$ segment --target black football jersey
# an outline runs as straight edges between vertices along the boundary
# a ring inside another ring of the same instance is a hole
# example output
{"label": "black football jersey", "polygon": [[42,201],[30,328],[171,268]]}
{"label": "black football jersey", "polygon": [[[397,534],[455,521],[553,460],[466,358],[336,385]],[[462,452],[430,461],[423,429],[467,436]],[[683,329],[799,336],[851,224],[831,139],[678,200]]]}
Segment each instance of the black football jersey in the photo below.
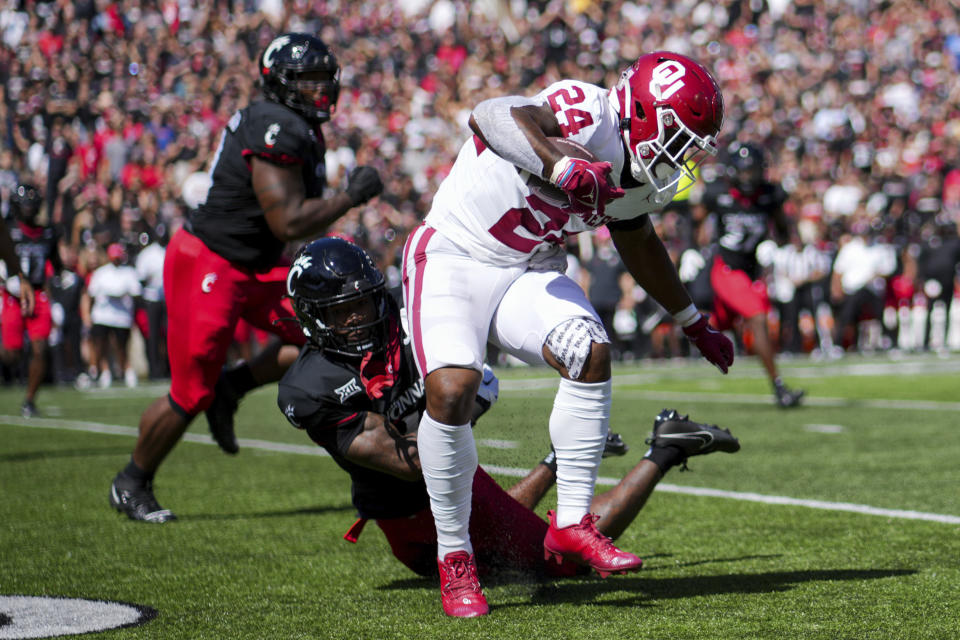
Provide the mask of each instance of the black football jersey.
{"label": "black football jersey", "polygon": [[46,264],[48,259],[56,272],[62,267],[57,245],[59,236],[54,227],[28,225],[15,221],[10,228],[10,234],[15,246],[15,251],[19,259],[21,271],[35,289],[41,288],[47,279]]}
{"label": "black football jersey", "polygon": [[709,187],[704,195],[703,203],[707,210],[716,217],[719,254],[725,263],[732,268],[742,270],[754,278],[759,276],[759,267],[755,253],[758,245],[768,237],[769,228],[775,216],[778,216],[786,199],[786,195],[782,188],[771,183],[765,183],[749,196],[717,181]]}
{"label": "black football jersey", "polygon": [[272,234],[253,190],[249,157],[255,156],[280,165],[300,165],[307,198],[321,196],[325,183],[325,144],[319,128],[314,129],[300,116],[284,106],[268,101],[260,101],[252,104],[234,114],[224,130],[214,159],[211,174],[212,182],[206,201],[190,214],[189,228],[209,248],[231,262],[259,271],[269,269],[277,263],[285,244]]}
{"label": "black football jersey", "polygon": [[409,516],[428,506],[428,498],[423,481],[411,482],[358,465],[346,459],[344,455],[353,441],[362,430],[368,411],[384,415],[402,434],[416,427],[425,408],[424,384],[415,370],[409,346],[404,346],[399,374],[392,387],[383,390],[383,397],[374,399],[367,394],[356,365],[346,360],[328,358],[323,352],[308,344],[281,380],[278,391],[278,406],[293,426],[306,430],[313,441],[327,450],[341,468],[350,474],[352,481],[352,501],[361,516],[368,518],[392,518]]}

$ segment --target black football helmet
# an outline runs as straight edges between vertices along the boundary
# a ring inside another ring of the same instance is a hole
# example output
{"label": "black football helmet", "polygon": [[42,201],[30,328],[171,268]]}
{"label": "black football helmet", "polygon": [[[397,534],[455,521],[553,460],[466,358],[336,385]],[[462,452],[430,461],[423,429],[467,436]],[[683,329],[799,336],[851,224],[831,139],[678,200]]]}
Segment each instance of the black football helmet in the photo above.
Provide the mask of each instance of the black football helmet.
{"label": "black football helmet", "polygon": [[[262,83],[262,91],[268,100],[287,106],[312,123],[317,124],[328,121],[335,110],[340,88],[340,69],[337,59],[328,47],[317,37],[303,33],[287,33],[276,38],[264,50],[259,59],[259,71]],[[303,74],[326,72],[330,79],[300,79]]]}
{"label": "black football helmet", "polygon": [[763,149],[754,144],[735,141],[727,147],[724,160],[727,175],[734,187],[745,193],[752,193],[765,181],[765,159]]}
{"label": "black football helmet", "polygon": [[13,191],[10,198],[10,215],[16,219],[28,224],[34,224],[40,212],[42,204],[42,196],[35,186],[27,183],[21,183]]}
{"label": "black football helmet", "polygon": [[[385,278],[366,252],[356,245],[339,238],[321,238],[306,245],[299,251],[288,273],[287,288],[297,319],[307,338],[321,350],[345,356],[360,356],[370,351],[380,352],[387,346],[391,306],[385,288]],[[355,314],[366,315],[357,323],[343,325],[345,308],[351,315]],[[369,300],[371,304],[365,309],[359,300]]]}

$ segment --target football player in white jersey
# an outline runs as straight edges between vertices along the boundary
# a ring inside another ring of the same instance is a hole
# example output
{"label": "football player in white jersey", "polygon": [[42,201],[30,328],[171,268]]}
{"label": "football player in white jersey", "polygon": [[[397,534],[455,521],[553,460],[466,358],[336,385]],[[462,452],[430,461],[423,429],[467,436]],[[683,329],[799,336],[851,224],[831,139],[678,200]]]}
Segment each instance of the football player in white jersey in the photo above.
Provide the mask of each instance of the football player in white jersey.
{"label": "football player in white jersey", "polygon": [[[610,90],[574,80],[559,81],[532,98],[515,96],[486,100],[475,107],[469,122],[475,135],[466,141],[448,177],[439,188],[424,224],[409,236],[404,252],[404,296],[415,359],[425,380],[427,408],[419,427],[418,448],[437,530],[442,602],[446,615],[461,617],[484,615],[490,610],[479,584],[468,531],[472,482],[478,459],[469,420],[488,341],[526,362],[548,364],[562,376],[548,425],[556,455],[558,503],[544,541],[545,555],[589,565],[602,575],[639,570],[642,559],[621,550],[597,530],[589,510],[608,426],[611,395],[609,338],[581,288],[565,275],[564,237],[606,225],[629,273],[675,318],[706,359],[726,373],[733,360],[733,344],[712,329],[693,304],[648,217],[671,200],[683,175],[689,176],[706,154],[715,154],[723,115],[723,100],[717,83],[706,69],[692,59],[669,51],[642,55]],[[560,137],[584,146],[588,153],[564,155],[571,145],[551,141]]]}

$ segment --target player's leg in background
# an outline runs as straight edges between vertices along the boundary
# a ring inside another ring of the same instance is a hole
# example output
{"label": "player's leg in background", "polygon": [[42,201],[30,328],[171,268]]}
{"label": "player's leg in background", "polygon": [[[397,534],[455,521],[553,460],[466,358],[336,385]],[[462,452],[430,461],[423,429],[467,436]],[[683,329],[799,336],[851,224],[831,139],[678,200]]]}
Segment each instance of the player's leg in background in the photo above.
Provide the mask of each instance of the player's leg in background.
{"label": "player's leg in background", "polygon": [[616,539],[636,517],[659,482],[673,466],[682,465],[685,470],[687,459],[692,456],[703,455],[719,451],[734,453],[740,449],[739,441],[726,429],[692,420],[672,409],[664,409],[654,418],[651,436],[645,440],[650,446],[643,458],[614,488],[595,497],[591,509],[600,516],[596,526],[603,535]]}
{"label": "player's leg in background", "polygon": [[111,487],[110,504],[134,520],[159,523],[174,519],[173,513],[161,508],[154,497],[152,487],[154,476],[162,462],[177,444],[195,416],[209,406],[213,398],[213,389],[225,359],[239,314],[239,307],[235,302],[243,296],[242,286],[245,276],[222,258],[211,252],[194,236],[182,230],[176,233],[168,246],[164,266],[164,279],[168,304],[171,377],[170,393],[154,401],[141,415],[138,438],[129,463],[117,474]]}
{"label": "player's leg in background", "polygon": [[0,361],[5,370],[5,375],[9,374],[12,379],[16,380],[23,343],[24,323],[19,299],[3,291],[2,296],[2,315],[0,315],[0,334],[2,334],[2,343],[0,343]]}
{"label": "player's leg in background", "polygon": [[35,404],[35,399],[37,392],[43,381],[46,374],[46,358],[47,342],[46,338],[37,338],[30,341],[31,350],[30,363],[28,369],[28,374],[27,387],[22,408],[22,412],[25,417],[31,417],[38,414]]}
{"label": "player's leg in background", "polygon": [[[774,391],[774,400],[778,406],[785,408],[797,406],[805,392],[801,390],[791,390],[782,382],[776,362],[776,350],[768,330],[767,317],[770,307],[770,301],[762,281],[753,281],[745,271],[730,268],[717,256],[711,271],[711,284],[714,290],[715,306],[724,310],[724,314],[743,317],[745,329],[750,331],[753,338],[754,349],[762,364]],[[718,320],[729,321],[718,314]]]}
{"label": "player's leg in background", "polygon": [[249,359],[224,368],[216,381],[213,400],[205,413],[212,436],[224,453],[235,454],[239,449],[235,432],[235,416],[241,399],[252,390],[266,384],[278,381],[295,361],[306,339],[296,321],[290,301],[285,297],[287,268],[276,268],[268,274],[251,279],[246,286],[246,304],[241,313],[241,320],[237,326],[246,323],[251,327],[274,334],[266,346]]}
{"label": "player's leg in background", "polygon": [[596,496],[591,503],[591,512],[600,516],[596,526],[603,534],[613,539],[617,539],[633,521],[644,506],[663,475],[659,467],[651,460],[644,458],[627,473],[612,489]]}

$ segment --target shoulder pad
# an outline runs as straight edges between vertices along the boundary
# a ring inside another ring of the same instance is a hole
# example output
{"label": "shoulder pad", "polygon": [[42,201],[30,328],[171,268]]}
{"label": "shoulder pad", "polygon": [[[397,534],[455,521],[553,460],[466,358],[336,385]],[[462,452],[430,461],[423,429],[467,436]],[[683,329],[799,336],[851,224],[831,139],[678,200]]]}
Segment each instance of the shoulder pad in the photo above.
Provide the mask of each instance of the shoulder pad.
{"label": "shoulder pad", "polygon": [[589,83],[573,80],[562,80],[552,84],[533,98],[538,103],[546,103],[550,105],[556,116],[565,138],[569,138],[588,146],[595,152],[600,151],[591,140],[599,125],[609,118],[607,112],[610,108],[606,90]]}
{"label": "shoulder pad", "polygon": [[238,128],[243,144],[243,156],[255,155],[281,164],[301,164],[318,141],[316,133],[305,120],[289,109],[271,102],[260,102],[253,105],[246,111]]}

